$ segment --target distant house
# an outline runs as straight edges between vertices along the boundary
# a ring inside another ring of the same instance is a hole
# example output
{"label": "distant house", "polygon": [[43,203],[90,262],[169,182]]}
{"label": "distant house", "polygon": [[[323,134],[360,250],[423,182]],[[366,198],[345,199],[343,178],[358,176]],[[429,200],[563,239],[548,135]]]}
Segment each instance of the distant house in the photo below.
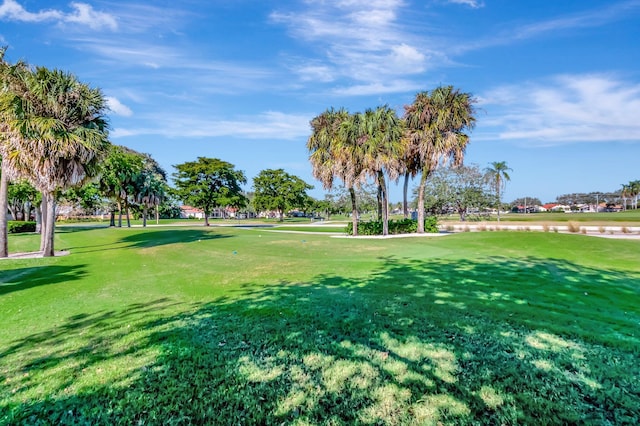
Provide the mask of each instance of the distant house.
{"label": "distant house", "polygon": [[180,207],[181,211],[180,217],[183,218],[189,218],[204,219],[205,215],[203,210],[201,209],[186,205],[184,205]]}

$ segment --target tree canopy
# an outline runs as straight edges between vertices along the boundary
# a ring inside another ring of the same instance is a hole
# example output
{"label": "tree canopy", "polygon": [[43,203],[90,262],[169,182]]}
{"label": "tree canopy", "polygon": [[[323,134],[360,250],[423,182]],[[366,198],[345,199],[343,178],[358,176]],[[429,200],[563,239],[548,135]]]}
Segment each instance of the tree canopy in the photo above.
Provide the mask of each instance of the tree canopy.
{"label": "tree canopy", "polygon": [[306,191],[314,188],[298,177],[287,173],[282,169],[268,169],[260,172],[253,180],[254,186],[254,196],[253,203],[257,211],[274,210],[278,212],[279,220],[282,221],[287,210],[303,207],[308,196]]}
{"label": "tree canopy", "polygon": [[187,162],[173,166],[178,170],[172,175],[176,187],[175,193],[178,198],[185,203],[203,210],[205,214],[205,226],[209,226],[208,217],[215,208],[229,206],[239,208],[246,205],[246,198],[243,194],[241,185],[246,183],[244,172],[236,170],[234,165],[216,158],[198,157],[197,161]]}

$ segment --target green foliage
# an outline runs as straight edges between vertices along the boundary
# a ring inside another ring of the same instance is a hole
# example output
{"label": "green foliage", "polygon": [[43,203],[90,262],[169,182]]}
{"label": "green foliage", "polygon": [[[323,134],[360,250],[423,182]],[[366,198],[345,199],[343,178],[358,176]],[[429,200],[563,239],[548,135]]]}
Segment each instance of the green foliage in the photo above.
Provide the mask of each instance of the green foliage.
{"label": "green foliage", "polygon": [[[417,232],[417,221],[410,219],[402,219],[398,220],[389,220],[389,234],[408,234]],[[383,225],[382,221],[369,221],[367,222],[360,222],[358,225],[358,234],[364,236],[379,235],[383,235]],[[428,216],[425,220],[425,233],[435,233],[439,232],[438,228],[437,217],[433,216]],[[353,235],[353,226],[351,222],[349,222],[346,227],[346,233],[349,235]]]}
{"label": "green foliage", "polygon": [[260,172],[254,179],[254,194],[253,203],[256,211],[260,211],[275,210],[279,212],[280,219],[284,218],[284,213],[288,210],[299,208],[303,208],[308,199],[306,191],[314,188],[298,177],[287,173],[282,169],[268,169]]}
{"label": "green foliage", "polygon": [[9,234],[26,233],[31,232],[35,232],[36,228],[36,222],[28,221],[7,221],[7,229]]}
{"label": "green foliage", "polygon": [[462,221],[466,220],[469,209],[474,209],[479,212],[492,204],[492,195],[487,181],[477,165],[473,164],[467,166],[451,167],[438,169],[430,175],[426,182],[424,196],[426,211],[436,215],[448,214],[450,212],[457,212]]}
{"label": "green foliage", "polygon": [[206,213],[205,223],[208,223],[208,217],[214,208],[227,206],[242,207],[246,204],[246,199],[242,191],[241,184],[247,183],[244,173],[235,169],[233,164],[214,158],[198,157],[197,161],[184,163],[174,166],[177,170],[173,177],[176,188],[175,195],[186,204],[202,209]]}

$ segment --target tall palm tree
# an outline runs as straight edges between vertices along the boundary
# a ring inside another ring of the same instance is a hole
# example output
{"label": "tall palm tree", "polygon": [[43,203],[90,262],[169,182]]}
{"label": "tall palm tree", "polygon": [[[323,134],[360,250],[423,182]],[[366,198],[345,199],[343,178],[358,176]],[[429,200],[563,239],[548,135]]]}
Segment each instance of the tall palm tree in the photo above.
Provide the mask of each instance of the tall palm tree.
{"label": "tall palm tree", "polygon": [[417,94],[412,104],[405,106],[404,120],[406,128],[406,137],[410,146],[411,160],[415,169],[422,171],[418,191],[418,233],[424,233],[424,193],[426,182],[430,174],[441,165],[449,160],[453,160],[455,166],[461,165],[469,138],[465,131],[472,129],[475,125],[474,106],[475,101],[469,93],[464,93],[450,86],[441,86],[430,92],[424,91]]}
{"label": "tall palm tree", "polygon": [[0,175],[0,257],[8,257],[7,221],[8,201],[7,197],[9,181],[16,178],[28,170],[20,170],[12,159],[15,151],[14,146],[20,144],[20,135],[11,128],[10,124],[15,118],[13,101],[15,94],[20,88],[22,79],[21,74],[29,71],[24,61],[13,64],[8,63],[5,59],[6,48],[0,48],[0,156],[1,160]]}
{"label": "tall palm tree", "polygon": [[380,106],[374,110],[370,109],[359,115],[360,119],[356,128],[362,145],[364,173],[375,180],[381,197],[383,230],[383,235],[388,235],[388,224],[389,206],[386,176],[391,180],[396,180],[402,169],[402,162],[406,149],[406,140],[403,136],[403,130],[402,123],[395,111],[388,106],[389,105]]}
{"label": "tall palm tree", "polygon": [[637,209],[638,208],[637,203],[638,205],[638,197],[640,194],[640,180],[629,181],[628,187],[629,191],[629,195],[632,201],[632,205],[633,209]]}
{"label": "tall palm tree", "polygon": [[512,170],[504,160],[499,162],[494,162],[490,163],[490,166],[485,169],[486,176],[494,190],[495,190],[497,203],[497,221],[500,222],[501,196],[501,192],[505,189],[506,182],[510,180],[510,176],[508,172]]}
{"label": "tall palm tree", "polygon": [[42,230],[41,249],[44,256],[54,256],[55,202],[58,191],[81,184],[98,174],[99,165],[109,145],[107,137],[106,102],[100,90],[91,88],[80,82],[71,74],[41,67],[22,74],[17,89],[11,94],[12,118],[8,123],[10,131],[18,136],[8,148],[8,153],[14,168],[26,172],[24,176],[42,193]]}
{"label": "tall palm tree", "polygon": [[342,108],[337,110],[330,108],[311,120],[312,133],[307,142],[307,147],[310,153],[310,160],[314,177],[320,181],[325,189],[332,189],[335,177],[342,180],[350,195],[352,208],[352,227],[354,236],[358,235],[358,212],[355,187],[361,184],[363,177],[361,162],[361,155],[358,142],[358,135],[356,131],[354,121],[358,119]]}
{"label": "tall palm tree", "polygon": [[143,227],[146,227],[147,222],[148,208],[153,207],[156,211],[156,224],[158,221],[158,207],[162,200],[166,196],[167,186],[166,173],[154,159],[149,154],[141,154],[144,161],[144,167],[136,179],[135,192],[135,199],[137,203],[143,207],[143,211],[142,215],[143,221]]}
{"label": "tall palm tree", "polygon": [[626,184],[622,184],[621,192],[621,196],[623,200],[623,208],[626,212],[627,208],[627,198],[629,198],[631,191],[630,185]]}

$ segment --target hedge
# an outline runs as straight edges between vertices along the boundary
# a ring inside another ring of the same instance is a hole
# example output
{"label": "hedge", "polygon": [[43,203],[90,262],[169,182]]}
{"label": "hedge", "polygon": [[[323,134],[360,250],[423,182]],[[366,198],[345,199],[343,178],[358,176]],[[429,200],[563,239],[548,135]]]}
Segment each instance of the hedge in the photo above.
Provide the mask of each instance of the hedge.
{"label": "hedge", "polygon": [[[388,224],[389,234],[402,234],[415,233],[417,230],[417,221],[410,219],[402,219],[400,220],[389,220]],[[383,225],[382,221],[370,221],[368,222],[360,222],[358,225],[358,235],[382,235]],[[425,220],[425,233],[437,233],[438,231],[437,216],[428,216]],[[346,228],[346,233],[349,235],[353,235],[353,227],[351,222],[349,222]]]}
{"label": "hedge", "polygon": [[35,232],[36,228],[36,222],[28,221],[8,221],[7,226],[7,230],[10,234],[31,232]]}

